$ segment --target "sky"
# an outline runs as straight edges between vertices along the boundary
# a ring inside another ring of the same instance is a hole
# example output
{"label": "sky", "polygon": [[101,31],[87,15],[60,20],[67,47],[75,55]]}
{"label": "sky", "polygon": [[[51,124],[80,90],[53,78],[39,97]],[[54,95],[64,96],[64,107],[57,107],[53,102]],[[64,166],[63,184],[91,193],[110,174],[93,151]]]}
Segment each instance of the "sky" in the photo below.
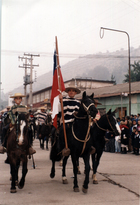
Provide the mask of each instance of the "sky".
{"label": "sky", "polygon": [[[33,71],[37,71],[37,77],[51,70],[53,71],[53,54],[55,47],[55,37],[57,35],[59,55],[59,59],[61,67],[68,62],[82,55],[95,54],[99,52],[113,52],[122,48],[126,50],[128,49],[128,40],[126,34],[122,33],[109,31],[105,30],[103,39],[100,38],[100,27],[108,28],[125,31],[130,35],[130,46],[136,48],[140,47],[140,30],[139,26],[140,18],[140,0],[2,0],[1,27],[1,81],[2,83],[1,88],[4,93],[10,92],[13,89],[23,84],[23,78],[25,71],[23,68],[18,68],[25,62],[18,59],[18,56],[24,56],[24,53],[39,54],[41,57],[33,57],[33,64],[38,65],[40,67],[35,67]],[[33,72],[33,78],[36,76]]]}

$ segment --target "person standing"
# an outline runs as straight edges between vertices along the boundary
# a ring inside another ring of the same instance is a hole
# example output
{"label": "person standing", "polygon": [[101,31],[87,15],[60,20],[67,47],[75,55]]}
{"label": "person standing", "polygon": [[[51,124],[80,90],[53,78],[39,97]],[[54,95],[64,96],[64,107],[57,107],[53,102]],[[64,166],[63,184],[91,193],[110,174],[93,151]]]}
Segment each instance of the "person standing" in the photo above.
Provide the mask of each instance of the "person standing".
{"label": "person standing", "polygon": [[139,155],[139,146],[140,136],[138,130],[139,129],[136,129],[134,137],[134,153],[135,155]]}

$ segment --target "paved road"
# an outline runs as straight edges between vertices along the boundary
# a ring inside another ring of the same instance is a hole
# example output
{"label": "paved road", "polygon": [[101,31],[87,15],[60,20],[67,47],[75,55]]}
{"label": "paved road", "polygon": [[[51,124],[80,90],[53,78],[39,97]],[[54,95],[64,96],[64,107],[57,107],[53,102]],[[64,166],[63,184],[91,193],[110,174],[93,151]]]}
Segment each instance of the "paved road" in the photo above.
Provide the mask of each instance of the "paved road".
{"label": "paved road", "polygon": [[[90,174],[90,180],[88,192],[87,194],[82,193],[82,185],[84,178],[84,165],[82,159],[80,159],[80,166],[82,174],[78,176],[80,190],[81,191],[77,193],[73,192],[73,179],[72,164],[70,158],[67,165],[67,178],[70,184],[63,185],[61,181],[61,168],[58,162],[56,164],[56,175],[54,179],[52,179],[49,177],[51,166],[51,162],[49,159],[49,151],[39,149],[39,141],[36,139],[34,142],[34,147],[37,152],[34,156],[36,165],[36,169],[33,169],[31,160],[29,160],[28,165],[28,173],[26,179],[25,185],[23,189],[17,189],[17,193],[13,194],[10,193],[10,182],[9,165],[5,164],[4,161],[6,157],[6,154],[0,156],[0,205],[27,205],[25,204],[34,205],[140,205],[140,200],[139,196],[140,192],[140,156],[136,156],[130,153],[125,155],[112,153],[103,153],[103,154],[97,175],[99,182],[100,183],[96,185],[92,184],[91,173]],[[19,174],[21,177],[21,168]]]}

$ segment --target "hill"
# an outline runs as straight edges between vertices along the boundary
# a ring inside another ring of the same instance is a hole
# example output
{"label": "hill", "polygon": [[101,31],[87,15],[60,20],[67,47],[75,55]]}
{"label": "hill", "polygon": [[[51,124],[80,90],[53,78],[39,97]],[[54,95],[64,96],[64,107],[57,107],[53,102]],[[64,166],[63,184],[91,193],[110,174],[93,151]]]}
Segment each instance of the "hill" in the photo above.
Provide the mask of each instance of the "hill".
{"label": "hill", "polygon": [[[116,82],[118,84],[122,83],[124,79],[124,75],[127,73],[128,69],[128,51],[123,49],[114,52],[110,52],[108,51],[105,53],[100,53],[88,55],[86,56],[82,56],[74,60],[70,61],[66,64],[61,67],[61,69],[64,81],[68,80],[75,77],[90,78],[96,79],[99,80],[111,80],[111,75],[115,76]],[[42,75],[37,78],[37,82],[33,83],[33,92],[44,88],[52,85],[52,71],[51,71]],[[131,48],[131,64],[135,63],[133,62],[139,60],[140,52],[140,47],[136,48],[138,49]],[[19,91],[23,93],[24,91],[23,85],[11,91],[12,93],[19,92]]]}

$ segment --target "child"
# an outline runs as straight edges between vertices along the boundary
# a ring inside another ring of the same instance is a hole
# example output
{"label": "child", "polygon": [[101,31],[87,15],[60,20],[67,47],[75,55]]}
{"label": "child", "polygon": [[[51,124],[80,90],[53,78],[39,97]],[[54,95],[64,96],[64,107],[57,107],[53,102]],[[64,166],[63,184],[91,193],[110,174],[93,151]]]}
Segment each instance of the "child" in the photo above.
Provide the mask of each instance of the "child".
{"label": "child", "polygon": [[[26,97],[20,93],[15,93],[15,95],[10,97],[10,98],[14,98],[14,105],[12,106],[10,111],[8,112],[10,120],[12,121],[4,127],[3,130],[3,134],[5,138],[3,143],[1,147],[0,148],[0,153],[3,154],[6,152],[7,137],[9,137],[6,134],[9,128],[12,128],[15,124],[16,117],[15,113],[18,112],[18,113],[22,113],[26,114],[27,112],[27,107],[22,105],[21,106],[22,98],[22,97]],[[29,144],[29,155],[35,154],[36,152]]]}
{"label": "child", "polygon": [[136,128],[134,139],[134,153],[137,155],[139,155],[139,144],[140,136],[138,131]]}
{"label": "child", "polygon": [[135,133],[137,129],[135,126],[132,130],[131,137],[131,141],[132,151],[133,149],[132,154],[135,154],[134,147],[134,139]]}

